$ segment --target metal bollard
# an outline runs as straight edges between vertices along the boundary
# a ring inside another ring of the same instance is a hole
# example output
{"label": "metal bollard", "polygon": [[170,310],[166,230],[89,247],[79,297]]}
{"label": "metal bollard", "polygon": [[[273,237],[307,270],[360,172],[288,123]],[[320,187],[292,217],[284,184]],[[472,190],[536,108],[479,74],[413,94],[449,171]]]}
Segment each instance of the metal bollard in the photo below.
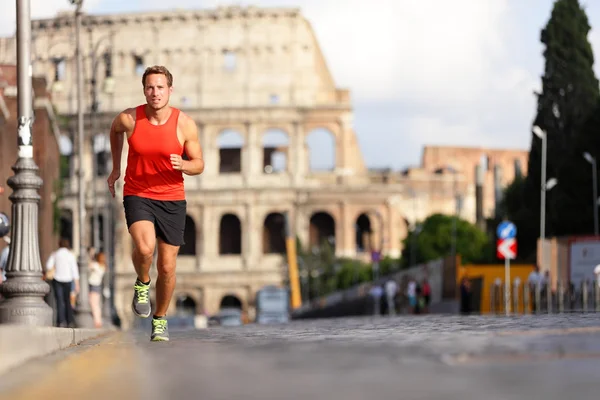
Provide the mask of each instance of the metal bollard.
{"label": "metal bollard", "polygon": [[535,304],[536,308],[535,312],[538,313],[542,312],[541,311],[541,285],[538,283],[536,283],[535,290],[535,300],[536,298]]}
{"label": "metal bollard", "polygon": [[552,289],[550,284],[549,282],[546,286],[547,313],[550,314],[552,313],[553,301]]}
{"label": "metal bollard", "polygon": [[519,311],[519,296],[520,292],[519,290],[520,284],[520,280],[516,280],[514,284],[513,295],[513,313],[518,315]]}
{"label": "metal bollard", "polygon": [[524,304],[523,310],[524,314],[529,314],[531,310],[530,309],[530,290],[529,285],[530,284],[526,283],[523,286],[523,306]]}
{"label": "metal bollard", "polygon": [[582,283],[582,298],[583,312],[587,312],[588,308],[588,288],[587,281],[584,280]]}
{"label": "metal bollard", "polygon": [[594,282],[594,286],[595,302],[595,310],[596,312],[600,312],[600,287],[597,282]]}
{"label": "metal bollard", "polygon": [[564,286],[561,281],[558,284],[558,305],[559,313],[564,313],[564,301],[565,291]]}
{"label": "metal bollard", "polygon": [[495,304],[496,306],[495,299],[496,297],[495,286],[493,283],[490,287],[490,312],[492,313],[496,313],[496,309]]}

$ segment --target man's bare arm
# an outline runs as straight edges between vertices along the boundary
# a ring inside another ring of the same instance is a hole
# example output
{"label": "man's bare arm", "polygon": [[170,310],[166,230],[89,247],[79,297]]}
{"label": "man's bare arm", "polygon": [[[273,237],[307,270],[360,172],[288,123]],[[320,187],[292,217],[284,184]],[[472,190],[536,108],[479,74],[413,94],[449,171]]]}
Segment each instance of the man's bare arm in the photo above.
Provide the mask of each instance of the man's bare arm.
{"label": "man's bare arm", "polygon": [[123,143],[126,132],[133,129],[134,120],[130,114],[132,109],[127,109],[116,117],[111,125],[110,136],[111,153],[113,166],[112,171],[107,180],[109,190],[114,198],[115,196],[115,182],[119,179],[121,172],[121,156],[123,147]]}
{"label": "man's bare arm", "polygon": [[181,171],[188,175],[196,175],[201,174],[204,170],[205,164],[203,158],[203,152],[199,141],[197,125],[192,118],[187,117],[183,124],[183,132],[185,140],[184,149],[189,159],[189,160],[182,160]]}
{"label": "man's bare arm", "polygon": [[118,169],[120,172],[121,159],[124,137],[127,130],[127,123],[126,119],[128,118],[127,112],[130,110],[126,110],[118,115],[113,121],[110,132],[110,139],[111,151],[113,167],[113,171]]}

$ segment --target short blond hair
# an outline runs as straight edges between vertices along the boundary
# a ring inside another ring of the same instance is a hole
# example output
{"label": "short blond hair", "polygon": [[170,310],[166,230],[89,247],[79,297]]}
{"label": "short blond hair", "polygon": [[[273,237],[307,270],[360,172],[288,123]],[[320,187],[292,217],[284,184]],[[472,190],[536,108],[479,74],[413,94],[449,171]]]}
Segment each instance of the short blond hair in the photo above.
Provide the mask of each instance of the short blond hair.
{"label": "short blond hair", "polygon": [[167,79],[168,87],[172,87],[173,83],[173,77],[172,75],[167,68],[163,66],[155,65],[156,66],[147,67],[142,77],[142,83],[144,88],[145,86],[146,77],[150,75],[157,74],[164,75]]}

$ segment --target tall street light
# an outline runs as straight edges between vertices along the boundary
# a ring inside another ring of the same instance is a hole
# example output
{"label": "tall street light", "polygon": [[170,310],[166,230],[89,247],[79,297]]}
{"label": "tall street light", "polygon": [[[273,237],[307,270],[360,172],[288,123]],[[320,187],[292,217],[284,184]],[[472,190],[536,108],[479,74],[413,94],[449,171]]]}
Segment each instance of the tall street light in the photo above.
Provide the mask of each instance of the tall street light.
{"label": "tall street light", "polygon": [[31,50],[31,25],[30,0],[16,0],[17,26],[17,54],[18,116],[18,158],[12,168],[16,175],[8,179],[8,184],[14,191],[9,197],[12,203],[11,247],[6,272],[7,280],[0,287],[0,291],[5,298],[0,304],[0,323],[40,326],[51,326],[53,321],[53,310],[44,302],[43,297],[49,293],[49,286],[42,278],[42,266],[40,258],[38,239],[38,205],[40,198],[38,191],[43,182],[37,172],[38,168],[33,158],[33,144],[32,140],[33,114]]}
{"label": "tall street light", "polygon": [[451,254],[453,261],[456,257],[457,247],[457,220],[461,212],[462,206],[462,199],[458,192],[458,185],[457,178],[458,170],[451,166],[446,168],[453,174],[453,195],[455,204],[454,205],[455,207],[452,220],[452,227],[451,250]]}
{"label": "tall street light", "polygon": [[75,25],[77,86],[77,115],[78,137],[77,143],[78,155],[78,214],[79,236],[79,253],[78,260],[80,280],[80,290],[79,297],[75,311],[75,316],[77,327],[93,327],[93,321],[89,300],[88,277],[88,259],[85,236],[85,186],[83,160],[84,158],[84,131],[83,108],[83,90],[84,86],[83,71],[83,60],[81,48],[81,25],[83,0],[69,0],[70,3],[76,6],[75,15]]}
{"label": "tall street light", "polygon": [[532,130],[535,135],[542,140],[542,150],[541,173],[541,192],[540,215],[540,230],[541,256],[540,265],[543,270],[544,264],[544,258],[545,236],[546,230],[545,226],[546,214],[546,192],[554,187],[558,182],[556,178],[552,178],[546,181],[546,176],[547,142],[547,132],[536,125]]}
{"label": "tall street light", "polygon": [[[112,77],[111,58],[110,54],[107,49],[101,58],[97,57],[101,44],[109,38],[110,42],[109,48],[112,47],[113,32],[100,38],[94,44],[92,38],[92,28],[90,27],[88,31],[89,35],[89,40],[91,63],[90,96],[91,94],[90,124],[92,147],[92,159],[93,163],[92,182],[92,219],[93,237],[92,244],[96,251],[100,251],[99,216],[97,204],[98,202],[98,196],[96,192],[97,186],[97,178],[100,174],[99,171],[96,135],[97,125],[97,114],[99,106],[98,97],[97,78],[98,68],[101,60],[104,59],[106,70],[103,89],[104,93],[113,94],[114,82]],[[104,220],[104,230],[106,230],[106,220]],[[105,145],[104,139],[101,144]],[[102,151],[105,151],[103,146]]]}
{"label": "tall street light", "polygon": [[583,155],[586,160],[592,165],[593,187],[593,200],[594,230],[594,234],[598,237],[598,204],[597,183],[597,179],[596,175],[597,173],[596,164],[596,160],[590,153],[586,152]]}

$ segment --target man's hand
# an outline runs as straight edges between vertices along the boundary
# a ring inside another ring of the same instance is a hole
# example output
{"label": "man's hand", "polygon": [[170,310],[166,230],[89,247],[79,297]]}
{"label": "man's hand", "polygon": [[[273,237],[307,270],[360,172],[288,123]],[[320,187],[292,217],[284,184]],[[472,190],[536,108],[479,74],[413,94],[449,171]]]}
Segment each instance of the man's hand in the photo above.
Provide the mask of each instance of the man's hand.
{"label": "man's hand", "polygon": [[175,154],[170,154],[170,159],[173,169],[181,171],[183,171],[184,167],[183,168],[185,160],[182,159],[181,155]]}
{"label": "man's hand", "polygon": [[109,190],[113,198],[115,197],[115,182],[119,179],[120,175],[120,170],[115,170],[113,169],[107,180]]}

